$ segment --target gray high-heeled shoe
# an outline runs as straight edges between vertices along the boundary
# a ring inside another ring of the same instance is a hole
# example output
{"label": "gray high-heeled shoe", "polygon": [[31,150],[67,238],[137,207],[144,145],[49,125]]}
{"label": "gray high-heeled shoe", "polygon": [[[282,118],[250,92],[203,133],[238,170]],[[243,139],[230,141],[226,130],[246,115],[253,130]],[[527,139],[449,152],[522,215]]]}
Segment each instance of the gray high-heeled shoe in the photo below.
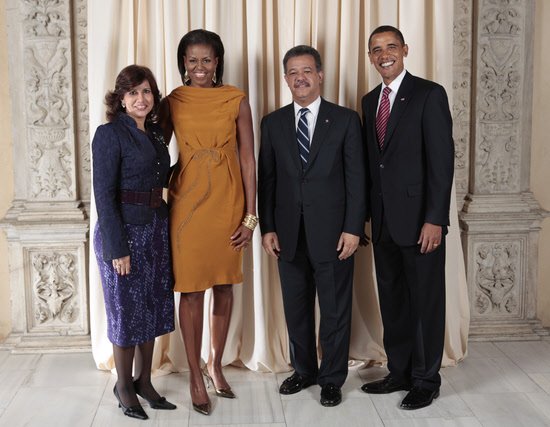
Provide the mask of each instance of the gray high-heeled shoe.
{"label": "gray high-heeled shoe", "polygon": [[207,365],[204,365],[201,371],[207,381],[207,387],[210,387],[211,384],[214,389],[216,394],[216,395],[220,397],[234,399],[232,398],[236,398],[236,396],[231,389],[232,388],[216,388],[213,380],[208,371]]}

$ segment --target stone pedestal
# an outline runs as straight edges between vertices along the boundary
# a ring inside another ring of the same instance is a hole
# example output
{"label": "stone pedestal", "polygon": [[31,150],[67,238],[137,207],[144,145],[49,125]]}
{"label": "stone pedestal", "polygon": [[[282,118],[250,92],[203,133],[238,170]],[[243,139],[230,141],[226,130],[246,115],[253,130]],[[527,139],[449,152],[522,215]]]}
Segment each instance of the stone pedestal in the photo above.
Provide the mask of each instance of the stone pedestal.
{"label": "stone pedestal", "polygon": [[86,1],[38,0],[28,1],[6,0],[8,30],[10,86],[13,114],[15,192],[14,203],[0,225],[6,231],[10,256],[10,273],[12,320],[12,332],[2,346],[18,351],[81,350],[90,346],[87,286],[88,221],[84,206],[90,195],[89,138],[87,115],[87,89],[86,85],[87,75],[86,44]]}

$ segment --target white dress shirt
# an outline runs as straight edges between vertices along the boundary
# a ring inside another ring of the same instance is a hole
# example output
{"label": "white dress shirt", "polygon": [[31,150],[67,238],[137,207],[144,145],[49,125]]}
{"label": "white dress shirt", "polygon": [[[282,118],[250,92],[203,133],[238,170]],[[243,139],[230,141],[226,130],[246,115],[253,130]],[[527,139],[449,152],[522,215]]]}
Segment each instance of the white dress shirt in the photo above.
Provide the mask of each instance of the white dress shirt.
{"label": "white dress shirt", "polygon": [[398,91],[401,84],[406,73],[406,69],[402,69],[404,70],[388,85],[382,83],[382,87],[380,93],[378,101],[377,114],[379,109],[382,96],[384,88],[388,86],[390,87],[391,91],[388,97],[390,104],[390,112],[393,107],[394,102]]}
{"label": "white dress shirt", "polygon": [[303,107],[298,104],[294,101],[295,119],[295,126],[297,130],[299,120],[301,115],[299,111],[303,108],[308,108],[310,112],[306,113],[307,120],[308,124],[309,140],[311,145],[312,140],[316,122],[318,115],[319,110],[321,101],[320,95],[317,99],[307,106]]}

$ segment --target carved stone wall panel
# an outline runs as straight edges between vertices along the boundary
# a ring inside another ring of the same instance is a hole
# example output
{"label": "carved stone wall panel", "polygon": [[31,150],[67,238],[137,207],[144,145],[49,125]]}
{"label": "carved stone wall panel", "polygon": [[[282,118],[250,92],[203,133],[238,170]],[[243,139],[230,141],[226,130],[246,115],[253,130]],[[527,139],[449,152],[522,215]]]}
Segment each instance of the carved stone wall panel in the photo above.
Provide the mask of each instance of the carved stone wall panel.
{"label": "carved stone wall panel", "polygon": [[469,179],[469,171],[471,107],[472,45],[472,0],[456,0],[454,4],[453,60],[453,104],[452,108],[453,122],[453,136],[455,144],[455,181],[458,209],[462,207],[463,200],[468,191]]}
{"label": "carved stone wall panel", "polygon": [[23,0],[22,5],[23,46],[25,61],[24,68],[27,139],[31,177],[27,184],[29,196],[36,200],[76,200],[74,129],[72,98],[73,88],[70,7],[69,0]]}
{"label": "carved stone wall panel", "polygon": [[[548,334],[536,318],[538,235],[545,214],[529,190],[531,129],[534,4],[533,0],[477,0],[472,2],[473,57],[471,79],[471,125],[469,180],[468,191],[459,216],[467,271],[471,314],[470,339],[482,340],[501,339],[539,339]],[[468,101],[459,94],[457,99],[459,107]],[[459,124],[461,117],[455,112]]]}
{"label": "carved stone wall panel", "polygon": [[525,0],[482,0],[477,24],[478,32],[477,54],[476,121],[475,172],[474,192],[481,194],[516,193],[521,192],[522,162],[521,156],[522,132],[522,125],[525,118],[523,91],[526,58],[524,49],[526,33]]}
{"label": "carved stone wall panel", "polygon": [[525,275],[524,265],[521,255],[525,250],[526,239],[509,236],[507,240],[496,241],[492,236],[478,236],[473,246],[474,250],[475,262],[477,266],[474,276],[474,282],[472,299],[474,310],[471,314],[472,318],[481,318],[485,320],[496,319],[504,317],[509,318],[515,317],[519,319],[523,318],[523,302]]}
{"label": "carved stone wall panel", "polygon": [[74,0],[73,5],[74,35],[73,42],[76,63],[75,72],[76,92],[75,90],[76,110],[77,146],[78,185],[80,198],[86,203],[90,201],[91,185],[91,166],[89,121],[88,98],[88,69],[87,16],[87,0]]}
{"label": "carved stone wall panel", "polygon": [[86,323],[82,317],[86,315],[86,302],[85,289],[79,285],[86,282],[79,275],[78,267],[80,255],[77,248],[57,248],[53,249],[37,248],[25,248],[25,254],[26,262],[31,266],[28,270],[30,277],[27,287],[27,300],[28,332],[37,332],[58,333],[62,331],[77,333],[84,333]]}
{"label": "carved stone wall panel", "polygon": [[15,194],[11,207],[0,222],[0,227],[7,233],[10,269],[11,321],[12,328],[8,338],[0,345],[17,352],[82,350],[90,347],[87,290],[87,248],[89,224],[86,217],[81,197],[89,197],[89,146],[87,90],[86,0],[6,0],[7,25],[9,45],[9,82],[12,106],[14,145],[14,160],[18,167],[14,170]]}

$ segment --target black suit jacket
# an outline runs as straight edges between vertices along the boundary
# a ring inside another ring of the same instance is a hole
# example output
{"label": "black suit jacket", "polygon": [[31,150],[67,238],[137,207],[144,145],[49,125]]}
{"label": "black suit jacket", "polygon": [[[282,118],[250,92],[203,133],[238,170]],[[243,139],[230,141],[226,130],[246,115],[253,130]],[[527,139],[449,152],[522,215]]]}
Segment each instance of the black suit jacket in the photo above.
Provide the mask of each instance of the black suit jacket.
{"label": "black suit jacket", "polygon": [[444,233],[449,222],[450,197],[454,170],[454,144],[452,138],[452,121],[446,93],[443,87],[433,82],[416,77],[407,72],[400,86],[392,108],[385,136],[384,149],[380,152],[375,129],[375,121],[381,84],[362,98],[363,117],[363,130],[367,148],[368,166],[368,189],[370,196],[370,212],[373,242],[378,240],[383,216],[394,242],[402,246],[411,246],[417,243],[422,225],[426,222],[444,226]]}
{"label": "black suit jacket", "polygon": [[276,231],[281,247],[280,258],[286,261],[292,261],[295,254],[302,214],[310,256],[319,263],[337,259],[336,247],[342,231],[356,235],[363,235],[366,210],[365,167],[360,122],[356,112],[329,102],[322,99],[312,140],[307,168],[303,171],[297,144],[295,118],[293,104],[288,105],[264,117],[261,126],[261,143],[259,159],[259,215],[262,234]]}

